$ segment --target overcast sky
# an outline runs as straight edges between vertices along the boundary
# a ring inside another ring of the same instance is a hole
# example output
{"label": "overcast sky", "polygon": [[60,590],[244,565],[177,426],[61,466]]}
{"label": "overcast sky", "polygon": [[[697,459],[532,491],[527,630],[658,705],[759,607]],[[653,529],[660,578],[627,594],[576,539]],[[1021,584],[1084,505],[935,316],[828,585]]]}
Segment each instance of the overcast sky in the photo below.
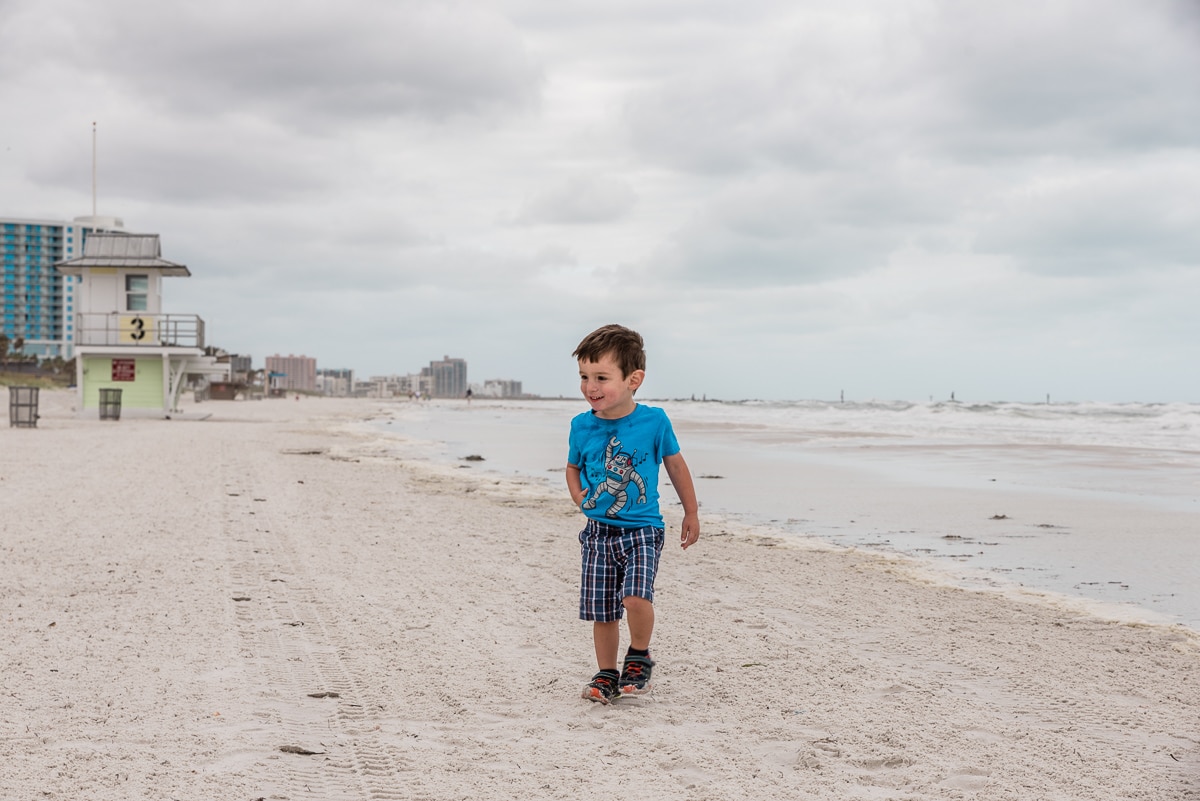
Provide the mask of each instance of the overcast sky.
{"label": "overcast sky", "polygon": [[137,0],[0,0],[0,216],[65,219],[92,213],[92,122],[98,122],[98,214],[120,216],[131,231],[161,234],[164,257],[188,265],[193,276],[166,281],[165,309],[204,317],[210,343],[261,360],[272,353],[313,355],[321,367],[352,367],[359,376],[414,372],[444,354],[468,359],[470,381],[512,377],[540,395],[577,394],[574,345],[595,326],[617,321],[639,329],[648,341],[648,397],[795,398],[1012,400],[1200,401],[1200,4],[1195,0],[866,0],[664,0],[429,2],[398,0],[209,0],[203,3],[154,3]]}

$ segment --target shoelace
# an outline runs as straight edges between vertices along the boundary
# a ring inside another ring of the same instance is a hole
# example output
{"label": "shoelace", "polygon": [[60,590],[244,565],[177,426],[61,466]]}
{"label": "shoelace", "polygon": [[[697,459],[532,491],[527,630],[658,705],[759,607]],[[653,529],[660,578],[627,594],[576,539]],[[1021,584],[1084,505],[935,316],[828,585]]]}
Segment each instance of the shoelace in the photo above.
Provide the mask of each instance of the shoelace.
{"label": "shoelace", "polygon": [[626,664],[624,671],[627,677],[635,680],[641,677],[643,673],[643,666],[638,663],[635,662]]}

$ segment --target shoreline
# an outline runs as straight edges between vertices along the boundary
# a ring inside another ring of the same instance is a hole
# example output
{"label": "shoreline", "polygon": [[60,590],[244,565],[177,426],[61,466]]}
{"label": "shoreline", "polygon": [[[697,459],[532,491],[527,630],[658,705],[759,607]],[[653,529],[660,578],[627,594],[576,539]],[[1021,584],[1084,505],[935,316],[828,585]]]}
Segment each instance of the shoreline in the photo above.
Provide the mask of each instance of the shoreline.
{"label": "shoreline", "polygon": [[[0,433],[0,488],[13,511],[2,523],[3,679],[2,732],[12,752],[0,765],[0,784],[16,797],[353,799],[576,798],[582,793],[617,793],[634,779],[652,796],[705,799],[828,797],[854,799],[1188,798],[1200,791],[1200,637],[1180,627],[1114,623],[1059,606],[939,585],[891,560],[859,550],[789,546],[760,529],[713,523],[687,553],[668,544],[659,580],[656,688],[646,699],[602,707],[577,699],[593,663],[589,629],[576,619],[578,515],[536,482],[396,456],[360,426],[376,407],[355,400],[202,403],[210,420],[103,422],[64,417],[48,407],[38,428]],[[678,509],[667,507],[668,527],[677,526]]]}
{"label": "shoreline", "polygon": [[[1155,460],[1142,454],[1087,445],[1019,444],[998,447],[986,444],[886,441],[863,446],[798,444],[776,429],[681,418],[675,422],[700,494],[702,517],[717,516],[746,525],[764,527],[792,539],[816,539],[837,546],[910,557],[956,586],[989,586],[1061,596],[1119,620],[1174,621],[1200,631],[1200,577],[1190,565],[1200,564],[1200,551],[1190,534],[1200,522],[1193,488],[1173,473],[1169,489],[1155,472],[1154,497],[1123,487],[1122,479]],[[549,498],[558,498],[562,462],[566,449],[556,428],[546,429],[545,418],[515,407],[478,408],[435,402],[421,405],[393,404],[364,428],[379,435],[392,452],[462,466],[466,454],[486,455],[471,467],[503,476],[515,474],[547,481]],[[809,436],[829,441],[830,431],[823,429]],[[841,432],[841,437],[863,437],[861,433]]]}

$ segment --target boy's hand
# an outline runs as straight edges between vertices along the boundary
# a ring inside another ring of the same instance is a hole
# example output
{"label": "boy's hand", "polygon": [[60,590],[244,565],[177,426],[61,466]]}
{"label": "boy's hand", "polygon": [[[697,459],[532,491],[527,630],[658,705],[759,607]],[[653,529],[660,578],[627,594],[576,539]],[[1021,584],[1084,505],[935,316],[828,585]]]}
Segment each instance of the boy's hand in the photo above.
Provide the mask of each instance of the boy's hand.
{"label": "boy's hand", "polygon": [[698,514],[685,514],[681,528],[681,546],[684,550],[698,541],[700,530]]}

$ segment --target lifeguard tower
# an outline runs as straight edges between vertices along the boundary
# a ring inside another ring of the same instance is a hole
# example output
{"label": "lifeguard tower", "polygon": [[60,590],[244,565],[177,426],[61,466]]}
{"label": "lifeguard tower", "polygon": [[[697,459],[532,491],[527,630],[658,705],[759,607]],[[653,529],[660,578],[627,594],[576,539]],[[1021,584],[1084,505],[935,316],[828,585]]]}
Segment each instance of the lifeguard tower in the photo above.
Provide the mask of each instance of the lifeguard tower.
{"label": "lifeguard tower", "polygon": [[162,280],[170,276],[191,277],[187,266],[162,259],[159,236],[118,232],[94,232],[86,239],[83,256],[57,263],[56,268],[70,280],[76,281],[74,317],[74,347],[80,415],[101,409],[102,390],[122,389],[120,405],[132,416],[168,416],[178,410],[178,401],[187,374],[228,377],[228,365],[218,365],[215,358],[204,355],[205,329],[203,320],[194,314],[166,314],[162,312]]}

